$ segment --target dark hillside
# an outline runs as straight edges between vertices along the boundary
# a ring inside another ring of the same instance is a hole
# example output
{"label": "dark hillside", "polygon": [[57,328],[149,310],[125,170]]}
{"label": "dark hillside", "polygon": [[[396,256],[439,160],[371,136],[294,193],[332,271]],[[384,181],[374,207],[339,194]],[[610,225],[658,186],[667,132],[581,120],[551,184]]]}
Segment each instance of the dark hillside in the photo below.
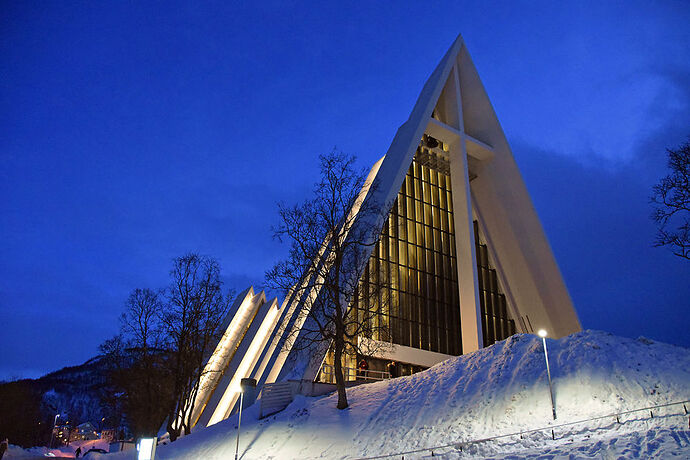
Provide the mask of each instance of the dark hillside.
{"label": "dark hillside", "polygon": [[50,433],[55,414],[60,413],[62,422],[68,421],[74,426],[88,421],[98,428],[108,428],[120,425],[119,416],[104,408],[104,402],[118,397],[109,393],[107,385],[107,366],[103,357],[97,356],[80,365],[67,367],[50,373],[37,379],[26,379],[0,383],[0,439],[8,438],[11,443],[27,447],[48,444],[50,437]]}

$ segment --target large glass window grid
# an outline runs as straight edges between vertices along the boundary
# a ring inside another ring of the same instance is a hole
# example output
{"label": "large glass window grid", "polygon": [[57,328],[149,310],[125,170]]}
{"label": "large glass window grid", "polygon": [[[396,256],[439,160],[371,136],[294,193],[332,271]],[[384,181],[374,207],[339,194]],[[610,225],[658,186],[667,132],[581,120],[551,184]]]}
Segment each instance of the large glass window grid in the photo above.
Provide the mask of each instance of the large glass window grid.
{"label": "large glass window grid", "polygon": [[477,221],[474,221],[474,228],[478,274],[478,284],[480,296],[480,308],[482,320],[482,327],[484,347],[489,346],[516,333],[514,320],[510,319],[507,310],[506,298],[499,288],[496,270],[490,266],[488,258],[488,249],[486,244],[481,243]]}
{"label": "large glass window grid", "polygon": [[[353,303],[361,318],[367,318],[371,321],[372,339],[453,355],[462,355],[462,347],[451,185],[448,159],[424,147],[426,137],[420,145],[409,169],[360,282],[358,294]],[[508,316],[506,299],[498,284],[496,270],[489,265],[487,245],[481,242],[477,221],[474,225],[484,347],[515,334],[515,322]],[[355,356],[343,356],[343,364],[348,370],[348,380],[353,378],[357,361]],[[331,382],[333,375],[319,374],[319,381]],[[330,348],[326,358],[326,364],[333,365],[333,352]],[[362,313],[366,307],[370,311],[366,314]],[[441,144],[441,150],[448,150]],[[366,295],[373,292],[376,296]]]}
{"label": "large glass window grid", "polygon": [[[373,252],[360,283],[359,295],[355,301],[355,307],[364,318],[363,309],[368,308],[374,324],[373,339],[456,356],[462,353],[461,345],[457,270],[452,207],[452,193],[447,161],[425,148],[420,147],[417,152],[382,231],[381,238]],[[373,297],[366,294],[376,292]]]}

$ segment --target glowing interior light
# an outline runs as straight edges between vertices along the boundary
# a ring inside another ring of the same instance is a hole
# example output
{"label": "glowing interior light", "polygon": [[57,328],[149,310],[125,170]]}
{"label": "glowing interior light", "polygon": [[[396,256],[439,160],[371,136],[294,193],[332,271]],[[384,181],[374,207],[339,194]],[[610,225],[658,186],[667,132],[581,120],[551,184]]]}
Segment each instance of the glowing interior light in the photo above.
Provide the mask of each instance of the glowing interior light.
{"label": "glowing interior light", "polygon": [[540,329],[538,332],[538,336],[542,338],[546,337],[547,335],[547,331],[544,329]]}

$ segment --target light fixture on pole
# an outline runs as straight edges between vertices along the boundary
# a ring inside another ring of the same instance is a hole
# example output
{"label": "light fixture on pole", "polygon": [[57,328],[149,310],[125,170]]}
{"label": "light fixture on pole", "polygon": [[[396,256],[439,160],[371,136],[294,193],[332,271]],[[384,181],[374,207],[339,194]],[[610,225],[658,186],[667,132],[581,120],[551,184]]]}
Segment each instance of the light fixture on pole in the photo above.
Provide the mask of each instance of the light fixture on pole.
{"label": "light fixture on pole", "polygon": [[546,341],[545,339],[547,335],[547,331],[541,328],[538,332],[539,337],[541,337],[543,342],[543,346],[545,358],[547,373],[549,386],[550,396],[552,408],[553,419],[556,420],[557,416],[556,415],[556,411],[554,401],[552,385],[548,355]]}
{"label": "light fixture on pole", "polygon": [[237,432],[236,443],[235,460],[238,460],[238,454],[240,433],[242,412],[243,406],[244,397],[244,393],[252,389],[256,388],[257,380],[250,378],[242,378],[240,384],[240,401]]}
{"label": "light fixture on pole", "polygon": [[51,439],[50,441],[49,448],[52,448],[54,436],[56,425],[57,420],[60,414],[59,413],[55,415],[53,429],[51,433]]}

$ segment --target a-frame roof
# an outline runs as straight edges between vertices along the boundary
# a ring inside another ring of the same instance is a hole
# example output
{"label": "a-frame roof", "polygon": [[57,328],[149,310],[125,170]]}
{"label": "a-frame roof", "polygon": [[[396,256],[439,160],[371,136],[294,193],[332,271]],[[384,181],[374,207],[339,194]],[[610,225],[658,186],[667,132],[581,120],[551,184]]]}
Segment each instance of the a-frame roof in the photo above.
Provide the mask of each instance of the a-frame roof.
{"label": "a-frame roof", "polygon": [[[426,81],[407,121],[400,126],[385,155],[372,169],[373,185],[368,191],[365,199],[380,207],[382,212],[375,216],[369,215],[354,224],[373,229],[372,240],[377,236],[400,189],[422,138],[425,133],[456,147],[451,153],[451,165],[464,163],[464,172],[452,174],[454,195],[462,194],[470,227],[473,218],[477,220],[485,241],[489,247],[514,320],[521,332],[532,332],[541,327],[548,329],[553,336],[558,337],[580,330],[580,324],[547,240],[526,189],[502,129],[461,36],[459,35]],[[268,381],[292,379],[315,379],[324,355],[296,357],[289,369],[282,369],[283,360],[272,371]],[[474,262],[473,252],[465,251],[465,274]],[[470,190],[467,164],[476,168]],[[465,309],[462,298],[470,289],[461,285],[461,309]],[[432,116],[435,110],[446,113],[442,120]],[[474,238],[470,233],[468,246],[473,247]],[[478,298],[475,273],[475,295],[469,297]],[[463,347],[468,352],[473,348]]]}

